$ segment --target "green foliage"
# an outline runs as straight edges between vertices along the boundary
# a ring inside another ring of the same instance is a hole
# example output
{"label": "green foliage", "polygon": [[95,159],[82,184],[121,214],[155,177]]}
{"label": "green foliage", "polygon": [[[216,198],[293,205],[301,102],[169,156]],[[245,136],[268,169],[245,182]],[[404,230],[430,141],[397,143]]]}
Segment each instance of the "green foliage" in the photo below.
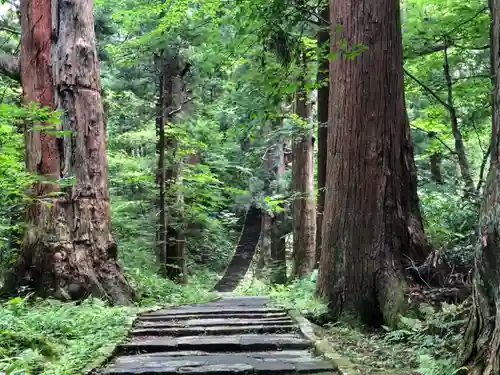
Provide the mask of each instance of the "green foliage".
{"label": "green foliage", "polygon": [[446,375],[458,373],[460,369],[457,368],[457,353],[459,353],[463,337],[463,330],[467,321],[468,310],[465,306],[443,303],[439,310],[429,305],[424,304],[419,307],[421,318],[400,317],[400,327],[396,330],[389,331],[383,339],[389,343],[402,343],[413,348],[414,352],[413,362],[418,363],[419,369],[423,374],[432,375]]}
{"label": "green foliage", "polygon": [[311,276],[301,279],[296,280],[286,285],[272,285],[263,282],[253,277],[249,274],[245,278],[238,286],[234,292],[235,294],[257,296],[267,295],[278,305],[282,306],[288,309],[295,309],[304,314],[312,315],[313,317],[317,317],[327,312],[327,306],[322,300],[315,296],[316,282],[317,273],[315,271]]}
{"label": "green foliage", "polygon": [[478,207],[474,202],[464,199],[457,192],[453,193],[449,187],[436,187],[427,185],[421,190],[420,199],[426,232],[429,239],[436,248],[442,248],[447,258],[458,265],[469,265],[473,264],[474,247],[476,243],[476,238],[475,233],[477,225],[478,211]]}
{"label": "green foliage", "polygon": [[102,301],[90,299],[79,304],[73,303],[63,303],[52,300],[41,300],[33,302],[18,297],[0,305],[0,370],[9,374],[61,374],[73,375],[81,373],[86,366],[98,357],[108,354],[102,351],[105,346],[115,344],[124,338],[130,326],[135,315],[136,309],[130,308],[106,306]]}

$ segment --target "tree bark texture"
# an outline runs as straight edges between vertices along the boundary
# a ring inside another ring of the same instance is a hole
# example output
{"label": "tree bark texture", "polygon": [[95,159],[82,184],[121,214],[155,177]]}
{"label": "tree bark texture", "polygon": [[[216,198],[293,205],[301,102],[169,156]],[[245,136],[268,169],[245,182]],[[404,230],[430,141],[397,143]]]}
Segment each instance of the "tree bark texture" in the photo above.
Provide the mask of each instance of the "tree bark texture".
{"label": "tree bark texture", "polygon": [[[463,355],[464,362],[468,365],[472,375],[495,375],[500,373],[500,188],[500,138],[498,130],[498,124],[500,104],[500,86],[497,77],[494,81],[494,94],[492,130],[494,143],[489,173],[485,186],[485,193],[480,214],[480,231],[481,239],[475,255],[475,270],[473,282],[473,300],[472,309],[465,335]],[[496,76],[500,71],[500,0],[491,0],[490,5],[492,17],[492,52],[493,68]]]}
{"label": "tree bark texture", "polygon": [[[272,262],[271,283],[276,284],[285,284],[287,279],[286,254],[286,250],[285,235],[287,234],[285,229],[286,225],[286,212],[285,210],[275,213],[271,225],[271,256]],[[274,155],[274,162],[273,169],[276,181],[279,181],[285,172],[284,149],[283,143],[281,140],[276,145]],[[280,184],[277,183],[278,193],[282,193]],[[282,125],[282,119],[280,119],[279,124],[280,128]]]}
{"label": "tree bark texture", "polygon": [[88,0],[39,0],[23,0],[21,7],[22,18],[21,65],[24,100],[39,102],[64,111],[60,128],[64,130],[71,130],[71,134],[59,138],[47,132],[28,131],[26,139],[26,161],[28,170],[53,180],[70,177],[74,178],[74,185],[57,198],[48,197],[46,193],[59,192],[57,184],[36,185],[33,190],[34,199],[28,210],[27,217],[28,226],[24,240],[24,252],[14,267],[6,285],[6,290],[14,290],[19,286],[28,284],[40,295],[66,299],[78,299],[93,295],[118,303],[129,303],[134,296],[117,262],[117,247],[111,235],[107,178],[107,163],[105,151],[105,135],[100,87],[99,66],[96,52],[92,8],[92,2]]}
{"label": "tree bark texture", "polygon": [[[182,217],[182,209],[183,201],[182,192],[179,188],[181,175],[181,162],[176,155],[178,146],[176,138],[172,134],[165,137],[167,157],[166,174],[166,194],[169,199],[173,203],[170,208],[167,229],[166,274],[169,278],[179,283],[183,283],[187,282],[187,273],[185,259],[185,246],[184,223]],[[182,63],[178,52],[166,55],[164,77],[165,108],[167,121],[166,126],[170,127],[174,126],[176,114],[182,109],[183,103],[183,81],[181,76],[182,68]]]}
{"label": "tree bark texture", "polygon": [[168,109],[165,103],[165,78],[164,59],[162,55],[159,65],[160,72],[159,83],[159,96],[156,110],[157,110],[156,124],[157,140],[156,151],[158,155],[158,164],[156,176],[156,181],[159,192],[157,203],[158,215],[158,224],[156,234],[156,253],[157,261],[160,267],[160,273],[166,277],[167,241],[167,221],[166,192],[166,174],[165,159],[166,151],[165,128],[165,123],[168,116],[166,112]]}
{"label": "tree bark texture", "polygon": [[443,182],[441,170],[441,164],[442,158],[440,153],[438,152],[434,152],[430,157],[430,163],[431,179],[434,183],[438,184],[442,184]]}
{"label": "tree bark texture", "polygon": [[330,61],[330,81],[336,83],[330,87],[327,174],[321,260],[319,269],[318,294],[326,299],[333,316],[376,326],[384,323],[393,327],[406,308],[403,256],[411,245],[412,191],[414,181],[412,177],[413,155],[405,104],[403,80],[403,54],[399,3],[392,0],[330,0],[330,19],[332,24],[342,26],[342,31],[331,39],[331,50],[338,52],[339,38],[345,38],[348,44],[361,43],[368,47],[361,55],[352,60],[342,56]]}
{"label": "tree bark texture", "polygon": [[403,178],[410,181],[410,201],[411,213],[407,225],[410,235],[410,247],[402,249],[405,256],[405,264],[423,263],[432,252],[432,248],[427,238],[424,230],[418,193],[418,179],[414,155],[414,149],[413,142],[411,138],[411,131],[407,120],[407,124],[405,136],[404,151],[406,168],[404,170],[409,174]]}
{"label": "tree bark texture", "polygon": [[315,247],[316,225],[316,205],[314,191],[313,153],[312,130],[310,127],[310,112],[308,96],[305,86],[307,63],[304,53],[301,63],[304,71],[300,79],[300,84],[296,94],[295,107],[295,112],[299,119],[306,123],[300,134],[294,137],[292,147],[292,155],[293,159],[292,168],[292,189],[296,197],[293,202],[293,262],[292,277],[303,277],[309,275],[313,270],[315,263],[316,245]]}
{"label": "tree bark texture", "polygon": [[[262,213],[261,222],[261,230],[259,242],[259,257],[256,276],[263,280],[268,281],[273,267],[271,256],[272,240],[272,233],[273,213],[266,209],[264,209]],[[275,178],[275,174],[273,172],[273,147],[272,145],[267,147],[264,157],[263,170],[263,174],[264,186],[263,191],[265,196],[269,197],[273,195],[272,184]],[[271,132],[271,127],[268,121],[263,127],[263,137],[268,137]]]}
{"label": "tree bark texture", "polygon": [[[317,76],[317,80],[320,85],[318,92],[318,135],[317,168],[318,190],[317,219],[316,244],[316,264],[319,264],[321,253],[321,232],[324,207],[327,157],[327,135],[329,96],[329,81],[328,77],[329,65],[329,61],[326,55],[320,60]],[[323,47],[329,45],[329,28],[327,26],[319,31],[317,36],[318,44],[322,52],[327,53]],[[321,12],[322,19],[329,21],[329,8],[327,5]]]}
{"label": "tree bark texture", "polygon": [[[286,261],[284,232],[283,232],[285,216],[285,211],[263,212],[260,239],[260,256],[258,264],[259,276],[260,277],[269,281],[273,284],[282,284],[286,283]],[[283,143],[280,137],[266,150],[264,161],[265,183],[264,189],[266,196],[283,193],[280,183],[280,180],[285,170],[284,165],[284,160]],[[276,131],[282,128],[283,122],[281,116],[274,125]],[[265,135],[269,135],[271,129],[265,129]]]}

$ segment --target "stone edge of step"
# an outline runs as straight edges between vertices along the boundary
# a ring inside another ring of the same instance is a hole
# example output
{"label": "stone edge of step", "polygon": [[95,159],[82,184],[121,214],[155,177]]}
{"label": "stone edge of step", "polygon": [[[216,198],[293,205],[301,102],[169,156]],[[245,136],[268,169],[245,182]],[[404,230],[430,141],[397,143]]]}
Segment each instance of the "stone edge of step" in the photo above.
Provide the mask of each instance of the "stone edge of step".
{"label": "stone edge of step", "polygon": [[361,373],[353,370],[344,370],[347,369],[351,369],[356,367],[353,363],[336,351],[330,344],[327,339],[325,330],[321,327],[311,322],[297,310],[293,309],[288,309],[287,312],[290,317],[295,321],[298,326],[301,333],[313,343],[313,349],[316,355],[318,355],[332,362],[337,368],[337,375],[361,375]]}

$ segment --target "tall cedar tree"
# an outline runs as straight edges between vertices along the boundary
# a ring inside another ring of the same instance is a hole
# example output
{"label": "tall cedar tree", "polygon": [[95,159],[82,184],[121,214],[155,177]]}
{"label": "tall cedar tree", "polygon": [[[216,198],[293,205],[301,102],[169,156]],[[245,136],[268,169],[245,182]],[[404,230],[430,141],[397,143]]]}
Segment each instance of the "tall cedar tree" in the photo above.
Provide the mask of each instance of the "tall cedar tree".
{"label": "tall cedar tree", "polygon": [[[26,221],[27,229],[23,243],[25,249],[8,276],[4,287],[6,292],[14,292],[18,287],[28,285],[40,295],[66,299],[77,299],[92,295],[120,303],[130,303],[133,294],[117,262],[117,247],[111,236],[107,179],[107,164],[105,150],[105,130],[100,88],[99,64],[96,50],[91,0],[21,0],[21,76],[23,88],[23,99],[25,103],[34,102],[47,107],[63,110],[61,130],[65,132],[64,136],[50,131],[28,128],[26,132],[26,163],[28,171],[36,173],[47,181],[35,184],[32,190],[33,200],[28,209]],[[60,179],[74,177],[74,186],[63,190],[58,183]],[[58,9],[57,13],[52,13],[51,9]],[[52,18],[52,14],[57,14],[57,19]]]}
{"label": "tall cedar tree", "polygon": [[[316,255],[316,264],[319,264],[321,253],[321,236],[323,217],[325,193],[326,170],[327,160],[327,128],[328,118],[329,96],[329,86],[328,81],[329,61],[325,53],[329,42],[329,29],[328,25],[324,25],[317,35],[318,44],[322,53],[320,63],[317,75],[317,80],[320,85],[318,92],[318,140],[317,173],[318,193],[317,216]],[[329,18],[329,8],[327,5],[321,12],[321,19],[328,22]]]}
{"label": "tall cedar tree", "polygon": [[352,60],[341,54],[330,62],[330,89],[329,102],[328,145],[325,204],[322,235],[322,248],[318,284],[318,294],[326,298],[333,316],[353,319],[370,325],[395,324],[399,314],[406,310],[405,294],[406,284],[404,273],[403,255],[411,254],[412,238],[422,225],[414,225],[413,205],[416,195],[413,172],[414,166],[408,120],[406,114],[403,81],[403,54],[399,2],[392,0],[330,0],[330,24],[342,26],[331,37],[331,50],[338,52],[341,40],[345,39],[350,46],[358,42],[368,48]]}
{"label": "tall cedar tree", "polygon": [[299,79],[299,87],[296,93],[295,104],[295,112],[299,119],[305,123],[304,127],[297,136],[293,138],[292,153],[293,160],[292,167],[292,183],[293,191],[297,196],[293,202],[293,256],[294,260],[291,277],[302,277],[308,275],[313,271],[316,251],[315,241],[316,231],[316,205],[314,193],[313,150],[313,143],[312,130],[309,125],[310,115],[310,104],[306,88],[307,68],[307,59],[305,51],[302,50],[300,62],[302,69],[301,77]]}
{"label": "tall cedar tree", "polygon": [[465,361],[469,366],[473,375],[495,375],[500,373],[500,188],[500,136],[498,123],[500,107],[500,84],[498,78],[500,70],[500,0],[490,0],[490,7],[492,16],[491,35],[492,72],[494,88],[494,97],[492,123],[492,148],[490,168],[485,187],[485,192],[480,215],[480,225],[481,241],[476,251],[475,262],[475,272],[473,282],[473,305],[465,336],[463,357]]}

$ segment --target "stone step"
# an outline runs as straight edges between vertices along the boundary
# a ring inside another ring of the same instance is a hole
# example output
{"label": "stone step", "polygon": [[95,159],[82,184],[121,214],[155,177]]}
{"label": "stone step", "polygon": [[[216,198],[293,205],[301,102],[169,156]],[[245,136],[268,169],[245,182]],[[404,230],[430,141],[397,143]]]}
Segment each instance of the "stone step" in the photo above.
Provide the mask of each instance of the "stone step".
{"label": "stone step", "polygon": [[164,321],[160,320],[148,321],[139,321],[136,327],[146,328],[150,328],[154,327],[161,328],[187,327],[196,326],[202,327],[203,326],[231,326],[254,325],[263,325],[286,324],[293,324],[295,323],[290,317],[282,317],[278,318],[250,319],[227,318],[225,319],[193,319],[176,321],[178,320],[170,320]]}
{"label": "stone step", "polygon": [[137,321],[147,321],[170,320],[181,320],[201,318],[218,318],[225,317],[245,319],[277,318],[287,317],[286,312],[278,313],[227,313],[223,312],[221,313],[199,314],[193,314],[173,315],[169,314],[163,315],[145,315],[138,317]]}
{"label": "stone step", "polygon": [[298,330],[296,326],[290,324],[286,325],[271,324],[273,325],[252,325],[230,326],[214,326],[205,327],[201,326],[187,327],[163,328],[152,327],[150,328],[139,328],[132,330],[131,334],[134,336],[176,336],[174,337],[201,335],[208,335],[212,336],[217,335],[227,335],[247,333],[257,333],[261,334],[294,332]]}
{"label": "stone step", "polygon": [[163,316],[179,316],[192,315],[223,314],[228,315],[238,313],[258,313],[262,314],[271,313],[285,313],[285,310],[280,308],[244,306],[212,306],[208,305],[204,307],[199,306],[189,307],[185,307],[174,309],[159,310],[143,314],[142,317]]}
{"label": "stone step", "polygon": [[223,352],[232,351],[236,352],[249,351],[277,350],[292,349],[307,349],[311,347],[311,341],[301,337],[297,334],[276,334],[270,335],[248,334],[242,334],[240,335],[204,336],[194,336],[159,338],[135,338],[130,342],[119,345],[117,348],[118,353],[123,354],[150,353],[155,352],[181,350],[200,350],[210,352]]}
{"label": "stone step", "polygon": [[188,308],[197,307],[203,307],[203,308],[215,306],[225,306],[223,307],[231,306],[231,307],[235,306],[258,307],[264,307],[271,304],[271,300],[267,297],[249,296],[243,296],[239,297],[233,296],[227,296],[211,302],[199,304],[194,304],[184,305],[181,307],[190,307]]}
{"label": "stone step", "polygon": [[282,375],[323,373],[324,374],[338,374],[336,367],[331,363],[312,356],[309,352],[305,351],[283,351],[236,353],[202,353],[196,354],[190,353],[185,355],[165,353],[160,353],[120,357],[101,373],[105,375],[176,375],[182,373],[205,375],[246,375],[250,374],[263,375]]}

